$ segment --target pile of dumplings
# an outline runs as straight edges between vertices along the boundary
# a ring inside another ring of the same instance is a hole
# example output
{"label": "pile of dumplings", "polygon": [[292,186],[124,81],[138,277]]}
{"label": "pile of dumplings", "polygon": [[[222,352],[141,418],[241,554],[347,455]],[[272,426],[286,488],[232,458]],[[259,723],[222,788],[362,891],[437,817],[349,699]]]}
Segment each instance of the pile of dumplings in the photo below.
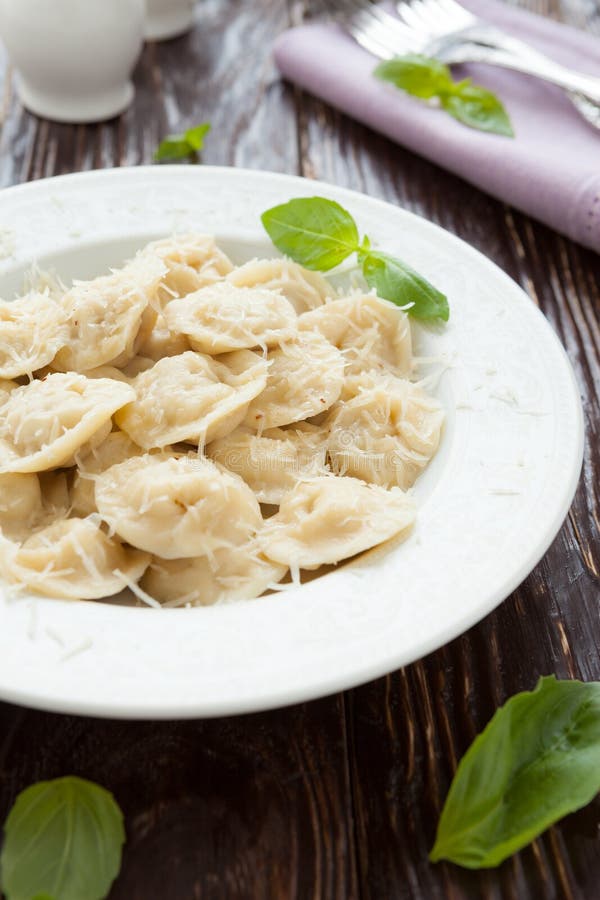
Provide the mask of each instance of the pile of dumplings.
{"label": "pile of dumplings", "polygon": [[112,597],[127,588],[148,605],[183,607],[253,598],[299,580],[300,572],[334,564],[409,531],[415,517],[414,503],[407,492],[436,451],[443,422],[441,406],[410,378],[413,373],[410,323],[404,312],[370,292],[337,293],[322,276],[287,260],[254,260],[236,268],[209,236],[192,234],[152,242],[121,268],[90,281],[76,281],[68,290],[51,283],[0,307],[0,575],[16,588],[58,598],[97,599]]}

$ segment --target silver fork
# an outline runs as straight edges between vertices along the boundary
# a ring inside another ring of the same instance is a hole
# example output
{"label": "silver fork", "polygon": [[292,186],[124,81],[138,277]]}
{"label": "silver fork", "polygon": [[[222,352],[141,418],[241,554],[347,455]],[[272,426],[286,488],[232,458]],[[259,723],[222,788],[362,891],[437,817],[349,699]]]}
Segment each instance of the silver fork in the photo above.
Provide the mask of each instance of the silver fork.
{"label": "silver fork", "polygon": [[474,16],[454,0],[403,0],[397,4],[398,16],[393,15],[368,0],[338,0],[334,15],[359,44],[380,58],[384,59],[410,52],[433,56],[449,64],[468,62],[481,62],[516,70],[556,84],[566,90],[571,101],[583,117],[595,127],[600,129],[600,79],[573,71],[556,63],[529,46]]}

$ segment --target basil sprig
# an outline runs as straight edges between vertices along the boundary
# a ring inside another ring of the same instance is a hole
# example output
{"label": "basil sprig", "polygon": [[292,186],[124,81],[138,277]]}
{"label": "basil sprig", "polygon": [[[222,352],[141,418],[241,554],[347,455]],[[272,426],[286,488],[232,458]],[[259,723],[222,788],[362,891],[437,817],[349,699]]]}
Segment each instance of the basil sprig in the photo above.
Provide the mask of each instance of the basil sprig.
{"label": "basil sprig", "polygon": [[350,213],[335,201],[316,196],[308,198],[295,198],[284,204],[272,208],[263,213],[261,220],[272,241],[279,250],[308,269],[327,272],[355,253],[367,282],[380,296],[407,310],[408,314],[418,319],[448,321],[449,309],[447,297],[400,259],[371,249],[370,240],[365,236],[361,242],[356,223]]}
{"label": "basil sprig", "polygon": [[410,54],[382,62],[376,67],[374,74],[379,78],[393,84],[398,88],[413,96],[426,100],[437,98],[442,108],[452,116],[464,124],[475,129],[514,138],[514,133],[508,113],[499,98],[489,90],[474,84],[471,79],[455,82],[447,66],[435,59],[415,54]]}
{"label": "basil sprig", "polygon": [[112,795],[96,784],[76,777],[66,777],[32,785],[18,796],[5,824],[5,838],[0,859],[0,883],[7,900],[105,900],[120,869],[122,850],[125,838],[122,814]]}
{"label": "basil sprig", "polygon": [[168,135],[160,144],[154,155],[154,160],[157,162],[171,160],[192,159],[197,156],[203,148],[205,139],[211,129],[210,123],[203,123],[180,134]]}
{"label": "basil sprig", "polygon": [[560,818],[588,804],[600,790],[600,682],[584,683],[577,681],[558,681],[551,676],[540,679],[534,691],[518,693],[498,710],[485,729],[476,739],[460,762],[444,806],[430,858],[433,862],[444,859],[472,869],[493,867],[524,847]]}

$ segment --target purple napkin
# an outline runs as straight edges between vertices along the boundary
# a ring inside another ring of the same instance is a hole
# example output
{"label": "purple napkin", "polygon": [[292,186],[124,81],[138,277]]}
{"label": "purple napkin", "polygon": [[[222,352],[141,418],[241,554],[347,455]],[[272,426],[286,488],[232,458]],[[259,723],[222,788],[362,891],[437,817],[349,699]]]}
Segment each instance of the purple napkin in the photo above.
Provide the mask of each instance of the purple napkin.
{"label": "purple napkin", "polygon": [[[334,24],[313,24],[292,29],[280,36],[275,48],[276,63],[285,77],[367,125],[596,251],[600,251],[600,132],[581,118],[561,89],[518,73],[478,64],[460,67],[474,81],[494,91],[506,105],[516,132],[516,139],[487,134],[465,127],[440,110],[434,109],[371,76],[376,60]],[[598,38],[492,0],[465,0],[464,6],[564,64],[585,73],[600,76],[600,42]]]}

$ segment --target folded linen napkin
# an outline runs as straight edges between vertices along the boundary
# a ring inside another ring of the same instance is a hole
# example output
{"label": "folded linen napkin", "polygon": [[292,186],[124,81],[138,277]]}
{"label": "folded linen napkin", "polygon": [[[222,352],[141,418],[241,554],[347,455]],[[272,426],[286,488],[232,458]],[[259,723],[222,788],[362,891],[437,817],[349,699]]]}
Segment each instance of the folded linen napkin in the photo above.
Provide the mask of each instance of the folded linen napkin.
{"label": "folded linen napkin", "polygon": [[[377,61],[334,24],[312,24],[292,29],[281,36],[275,46],[275,58],[282,75],[356,119],[583,244],[600,252],[600,132],[582,119],[561,89],[522,74],[481,64],[463,65],[459,73],[497,93],[507,108],[517,135],[514,139],[478,132],[462,125],[443,113],[371,76]],[[464,0],[465,7],[562,63],[587,74],[600,76],[600,40],[594,36],[492,0]]]}

